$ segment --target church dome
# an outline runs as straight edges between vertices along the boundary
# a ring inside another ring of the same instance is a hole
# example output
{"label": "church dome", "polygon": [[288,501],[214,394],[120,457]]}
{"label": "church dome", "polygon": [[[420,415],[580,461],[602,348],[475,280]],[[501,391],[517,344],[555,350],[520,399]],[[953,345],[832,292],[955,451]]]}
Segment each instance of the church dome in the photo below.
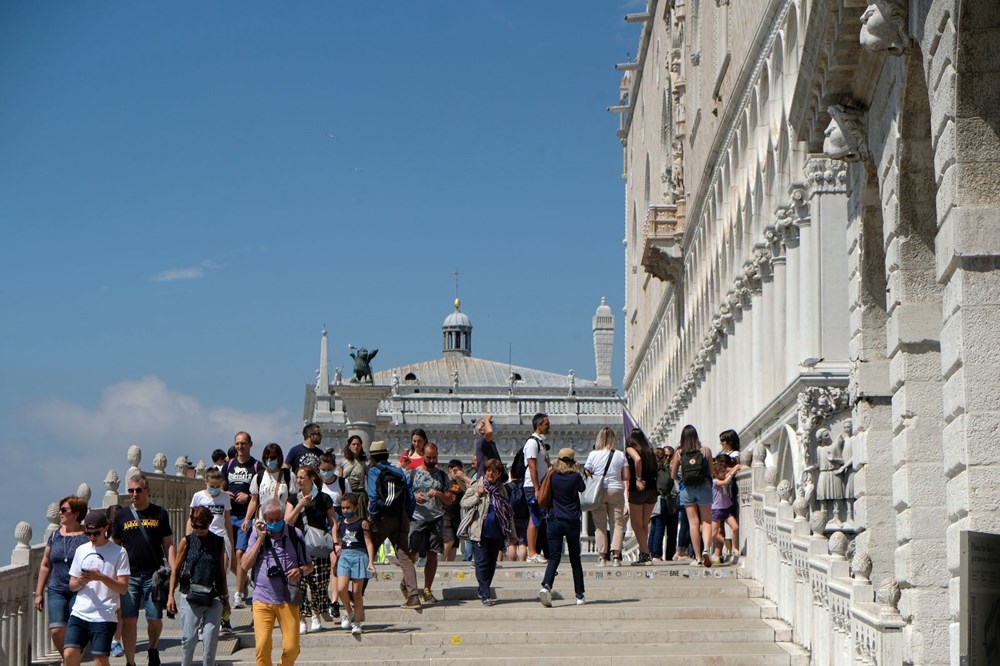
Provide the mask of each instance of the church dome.
{"label": "church dome", "polygon": [[612,317],[612,311],[610,307],[606,303],[605,297],[602,297],[600,306],[597,309],[595,315],[597,317]]}
{"label": "church dome", "polygon": [[453,303],[455,310],[446,317],[442,326],[443,340],[443,352],[448,353],[455,353],[465,356],[471,355],[471,336],[472,326],[470,318],[460,311],[461,302],[457,297]]}

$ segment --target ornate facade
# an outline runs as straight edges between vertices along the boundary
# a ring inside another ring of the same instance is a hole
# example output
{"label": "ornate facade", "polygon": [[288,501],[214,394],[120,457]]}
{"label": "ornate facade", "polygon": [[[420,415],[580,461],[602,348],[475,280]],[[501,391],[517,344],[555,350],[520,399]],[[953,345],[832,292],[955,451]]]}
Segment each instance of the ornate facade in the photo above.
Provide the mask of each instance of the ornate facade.
{"label": "ornate facade", "polygon": [[368,436],[384,440],[391,451],[401,452],[409,447],[411,430],[422,427],[439,447],[441,457],[470,459],[476,440],[473,423],[484,414],[492,413],[499,450],[508,460],[531,432],[531,419],[537,411],[549,414],[553,441],[585,453],[592,448],[598,428],[607,425],[622,433],[621,401],[611,383],[611,364],[614,336],[614,316],[603,298],[593,318],[596,381],[579,378],[572,369],[565,376],[472,356],[472,324],[456,299],[455,307],[442,324],[442,356],[438,359],[374,372],[374,385],[366,393],[378,395],[371,403],[375,413],[366,418],[365,428],[357,428],[345,403],[366,398],[358,393],[368,388],[345,380],[337,370],[332,384],[329,380],[325,330],[316,385],[307,386],[303,419],[320,424],[327,439],[341,446],[349,435],[357,431],[368,444]]}
{"label": "ornate facade", "polygon": [[957,663],[970,644],[963,627],[960,534],[964,531],[1000,533],[993,443],[1000,425],[1000,292],[1000,13],[994,0],[749,0],[649,0],[645,13],[626,17],[641,26],[636,63],[625,63],[618,106],[626,177],[625,390],[630,410],[661,442],[675,444],[682,426],[692,422],[711,446],[726,427],[739,430],[753,477],[745,484],[747,572],[761,581],[799,643],[811,650],[815,663]]}

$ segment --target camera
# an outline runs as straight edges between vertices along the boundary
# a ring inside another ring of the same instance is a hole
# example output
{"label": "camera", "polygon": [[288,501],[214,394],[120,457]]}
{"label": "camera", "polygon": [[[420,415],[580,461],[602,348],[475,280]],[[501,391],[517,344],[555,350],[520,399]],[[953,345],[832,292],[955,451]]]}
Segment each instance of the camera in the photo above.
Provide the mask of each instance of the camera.
{"label": "camera", "polygon": [[278,565],[272,565],[267,569],[266,573],[269,578],[279,578],[283,577],[283,571]]}

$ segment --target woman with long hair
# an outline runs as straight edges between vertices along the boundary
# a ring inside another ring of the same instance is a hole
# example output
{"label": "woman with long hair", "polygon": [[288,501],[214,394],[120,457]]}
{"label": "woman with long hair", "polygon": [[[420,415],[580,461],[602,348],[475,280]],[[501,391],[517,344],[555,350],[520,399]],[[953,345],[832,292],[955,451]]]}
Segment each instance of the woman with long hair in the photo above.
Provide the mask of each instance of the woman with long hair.
{"label": "woman with long hair", "polygon": [[562,448],[550,471],[551,501],[547,516],[547,538],[549,549],[549,556],[538,599],[545,607],[552,607],[552,588],[564,548],[563,543],[565,539],[568,550],[573,576],[576,605],[584,604],[584,580],[581,557],[581,546],[580,539],[582,516],[579,495],[586,487],[583,477],[579,472],[573,448]]}
{"label": "woman with long hair", "polygon": [[638,428],[634,428],[627,439],[626,452],[629,471],[628,486],[629,519],[639,547],[639,558],[632,565],[652,565],[652,558],[649,549],[649,525],[654,506],[658,499],[656,484],[658,466],[655,455],[644,433]]}
{"label": "woman with long hair", "polygon": [[629,467],[624,453],[617,449],[617,438],[614,430],[605,426],[598,432],[594,450],[590,452],[584,466],[587,477],[603,473],[603,483],[605,490],[604,501],[590,512],[595,526],[599,566],[604,566],[611,562],[613,566],[621,566],[626,517],[625,487],[629,477]]}
{"label": "woman with long hair", "polygon": [[411,433],[411,445],[409,449],[401,455],[398,462],[400,467],[404,469],[415,469],[423,466],[423,454],[424,448],[428,441],[427,433],[422,428],[416,428]]}
{"label": "woman with long hair", "polygon": [[691,540],[696,558],[692,561],[692,565],[702,565],[709,568],[712,564],[709,551],[712,533],[711,517],[712,495],[713,459],[711,450],[701,444],[696,428],[688,423],[682,430],[679,446],[671,462],[671,476],[681,484],[680,503],[684,506],[690,527]]}
{"label": "woman with long hair", "polygon": [[88,543],[82,523],[87,513],[87,503],[77,496],[66,496],[58,502],[59,520],[59,528],[51,533],[44,550],[38,576],[34,598],[34,605],[37,611],[42,611],[46,602],[46,589],[48,593],[48,626],[53,644],[57,651],[62,655],[67,624],[76,593],[69,589],[69,570],[78,546]]}
{"label": "woman with long hair", "polygon": [[[308,528],[314,528],[323,532],[332,534],[337,528],[337,519],[333,502],[329,495],[322,491],[323,481],[315,469],[308,466],[300,466],[296,474],[296,480],[299,492],[290,496],[286,505],[284,517],[286,524],[295,526],[305,535]],[[313,569],[311,573],[301,578],[302,600],[300,611],[300,634],[316,632],[322,629],[321,613],[327,613],[330,606],[329,588],[332,567],[329,555],[313,557]],[[330,614],[327,620],[332,622],[333,618]]]}
{"label": "woman with long hair", "polygon": [[241,528],[244,532],[248,531],[255,520],[262,520],[263,513],[261,509],[264,502],[273,499],[283,507],[288,498],[291,485],[291,474],[289,468],[282,468],[283,455],[281,447],[277,443],[271,442],[264,447],[261,457],[263,467],[251,481],[249,492],[251,496],[248,506],[247,513]]}

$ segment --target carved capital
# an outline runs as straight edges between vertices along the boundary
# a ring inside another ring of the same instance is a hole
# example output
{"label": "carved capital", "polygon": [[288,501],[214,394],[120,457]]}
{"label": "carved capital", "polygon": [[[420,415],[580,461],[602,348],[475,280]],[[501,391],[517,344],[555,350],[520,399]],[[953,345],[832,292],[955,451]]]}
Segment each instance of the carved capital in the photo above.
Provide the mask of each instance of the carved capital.
{"label": "carved capital", "polygon": [[885,52],[893,56],[902,56],[911,41],[907,31],[907,8],[902,0],[870,0],[868,6],[861,17],[860,43],[866,49],[873,52]]}
{"label": "carved capital", "polygon": [[825,132],[823,151],[830,158],[847,162],[867,161],[870,156],[867,140],[865,116],[867,111],[858,108],[835,104],[827,108],[832,119]]}
{"label": "carved capital", "polygon": [[797,399],[798,405],[798,435],[801,442],[808,442],[816,428],[835,414],[848,408],[850,403],[848,390],[844,388],[832,387],[819,387],[811,386],[800,392]]}
{"label": "carved capital", "polygon": [[847,167],[846,162],[824,156],[812,156],[807,160],[804,170],[804,174],[807,180],[808,197],[818,194],[847,193]]}
{"label": "carved capital", "polygon": [[776,219],[775,228],[785,246],[793,245],[798,239],[798,220],[793,210],[790,206],[779,206],[775,212]]}
{"label": "carved capital", "polygon": [[663,281],[679,282],[683,271],[683,257],[681,243],[685,229],[685,220],[675,204],[665,206],[650,206],[647,212],[647,218],[644,230],[644,239],[642,265],[647,272]]}

